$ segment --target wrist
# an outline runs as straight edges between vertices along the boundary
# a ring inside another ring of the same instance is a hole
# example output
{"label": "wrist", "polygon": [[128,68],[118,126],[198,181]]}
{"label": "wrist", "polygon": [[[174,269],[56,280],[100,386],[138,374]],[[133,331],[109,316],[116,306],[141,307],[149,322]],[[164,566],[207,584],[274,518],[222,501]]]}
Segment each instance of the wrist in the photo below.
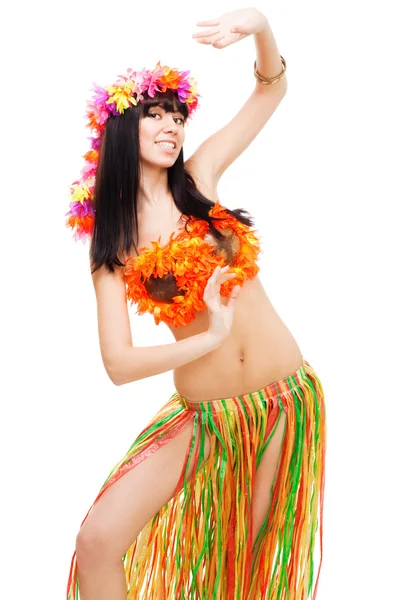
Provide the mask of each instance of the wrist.
{"label": "wrist", "polygon": [[211,351],[218,348],[222,344],[224,340],[220,337],[213,333],[208,330],[202,334],[204,337],[205,342],[208,347],[209,345],[210,351]]}

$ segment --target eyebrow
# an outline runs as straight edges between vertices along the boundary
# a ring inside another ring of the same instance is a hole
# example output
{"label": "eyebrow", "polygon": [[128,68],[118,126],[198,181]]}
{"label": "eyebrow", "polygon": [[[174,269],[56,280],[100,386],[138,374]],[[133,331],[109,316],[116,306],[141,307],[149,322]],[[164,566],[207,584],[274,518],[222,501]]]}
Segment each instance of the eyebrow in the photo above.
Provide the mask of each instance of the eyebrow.
{"label": "eyebrow", "polygon": [[152,102],[149,106],[149,110],[152,108],[159,107],[163,108],[166,112],[177,113],[179,113],[184,119],[184,115],[182,111],[178,109],[175,109],[172,103],[168,101],[158,101],[153,104]]}

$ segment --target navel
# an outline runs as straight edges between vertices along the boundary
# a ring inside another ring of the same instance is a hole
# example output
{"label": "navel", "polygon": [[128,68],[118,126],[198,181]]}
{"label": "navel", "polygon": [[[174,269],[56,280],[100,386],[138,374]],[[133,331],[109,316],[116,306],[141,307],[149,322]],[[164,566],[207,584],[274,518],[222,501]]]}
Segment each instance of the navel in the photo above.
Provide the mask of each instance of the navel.
{"label": "navel", "polygon": [[240,352],[240,356],[239,359],[242,363],[244,360],[243,352]]}

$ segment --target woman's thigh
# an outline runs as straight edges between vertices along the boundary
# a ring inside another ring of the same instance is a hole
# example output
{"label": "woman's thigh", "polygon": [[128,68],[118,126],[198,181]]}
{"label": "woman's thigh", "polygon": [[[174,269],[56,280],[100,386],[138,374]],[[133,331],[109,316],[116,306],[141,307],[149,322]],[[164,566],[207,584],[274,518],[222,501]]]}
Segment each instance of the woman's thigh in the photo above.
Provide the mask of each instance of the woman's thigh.
{"label": "woman's thigh", "polygon": [[[187,426],[175,436],[113,483],[95,503],[78,533],[76,548],[77,558],[80,564],[100,561],[120,560],[150,519],[173,497],[183,469],[185,469],[187,479],[191,478],[194,464],[193,458],[186,470],[185,466],[188,449],[193,437],[193,423],[191,419]],[[209,452],[209,441],[207,438],[205,447],[206,451],[204,460],[206,460]]]}
{"label": "woman's thigh", "polygon": [[273,490],[274,481],[278,470],[281,458],[281,448],[287,424],[286,412],[282,411],[279,421],[273,433],[270,441],[263,455],[259,465],[256,471],[254,487],[252,508],[253,516],[253,544],[266,518],[271,502],[271,494]]}

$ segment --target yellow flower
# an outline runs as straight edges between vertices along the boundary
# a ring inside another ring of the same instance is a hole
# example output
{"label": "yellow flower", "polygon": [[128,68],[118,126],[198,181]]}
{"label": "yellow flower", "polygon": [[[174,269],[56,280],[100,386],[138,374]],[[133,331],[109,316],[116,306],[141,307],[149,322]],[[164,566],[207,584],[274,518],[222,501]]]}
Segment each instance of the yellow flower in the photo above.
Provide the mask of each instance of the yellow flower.
{"label": "yellow flower", "polygon": [[74,191],[71,197],[71,202],[79,202],[83,204],[85,199],[89,199],[91,196],[88,186],[85,184],[81,184],[77,185],[73,185]]}
{"label": "yellow flower", "polygon": [[115,102],[118,112],[122,113],[128,108],[132,105],[137,105],[137,101],[132,94],[133,86],[134,85],[132,81],[128,81],[126,85],[122,86],[109,86],[105,89],[110,95],[109,99],[106,102],[106,104],[111,104]]}

